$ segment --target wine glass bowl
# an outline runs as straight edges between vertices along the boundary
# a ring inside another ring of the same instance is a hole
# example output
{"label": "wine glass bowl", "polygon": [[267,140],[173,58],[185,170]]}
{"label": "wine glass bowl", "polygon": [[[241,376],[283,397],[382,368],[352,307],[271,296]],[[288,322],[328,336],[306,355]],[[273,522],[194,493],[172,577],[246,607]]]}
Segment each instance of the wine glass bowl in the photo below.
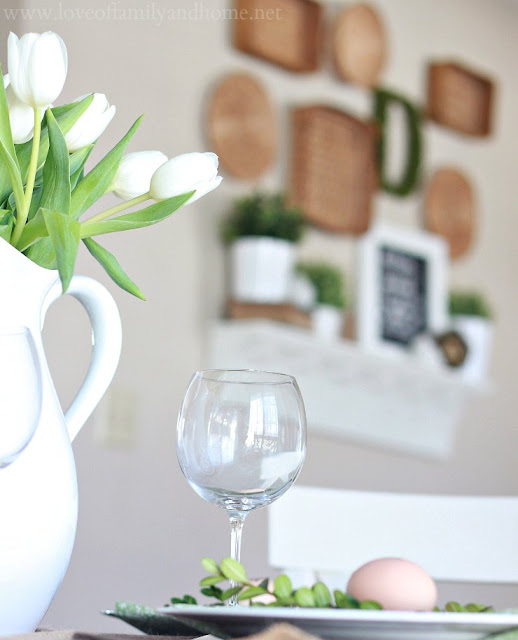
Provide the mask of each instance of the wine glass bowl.
{"label": "wine glass bowl", "polygon": [[0,454],[0,469],[7,467],[15,461],[29,443],[38,425],[41,408],[41,374],[38,356],[32,335],[27,327],[19,326],[0,327]]}
{"label": "wine glass bowl", "polygon": [[304,406],[297,383],[293,377],[286,374],[252,370],[209,370],[196,372],[192,377],[184,398],[177,425],[177,455],[180,468],[190,485],[202,498],[223,508],[228,512],[232,528],[231,557],[239,561],[241,530],[245,516],[254,509],[266,506],[281,496],[295,481],[303,465],[306,449],[306,420]]}

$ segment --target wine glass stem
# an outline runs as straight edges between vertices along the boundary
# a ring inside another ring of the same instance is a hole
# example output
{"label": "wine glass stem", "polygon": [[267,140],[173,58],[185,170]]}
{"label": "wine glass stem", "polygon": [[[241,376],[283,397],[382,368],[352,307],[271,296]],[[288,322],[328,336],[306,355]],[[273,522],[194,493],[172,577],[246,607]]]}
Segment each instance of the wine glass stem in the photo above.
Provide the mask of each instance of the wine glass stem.
{"label": "wine glass stem", "polygon": [[[230,515],[231,537],[231,558],[240,563],[242,530],[246,515],[246,513],[232,512]],[[234,595],[229,599],[228,604],[234,606],[238,604],[237,595]],[[236,582],[230,580],[230,587],[238,586]]]}

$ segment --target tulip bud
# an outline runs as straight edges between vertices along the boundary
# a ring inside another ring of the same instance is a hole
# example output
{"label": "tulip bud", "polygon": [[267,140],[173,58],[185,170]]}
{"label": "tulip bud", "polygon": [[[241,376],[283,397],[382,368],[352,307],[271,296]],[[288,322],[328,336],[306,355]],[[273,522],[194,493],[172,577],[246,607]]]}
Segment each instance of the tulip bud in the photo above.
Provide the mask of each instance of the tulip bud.
{"label": "tulip bud", "polygon": [[188,202],[190,204],[214,189],[221,183],[222,177],[218,175],[218,156],[213,153],[204,153],[194,152],[180,155],[170,159],[156,170],[151,179],[150,192],[151,197],[157,200],[162,200],[191,191],[196,191]]}
{"label": "tulip bud", "polygon": [[[94,93],[93,99],[87,109],[78,119],[71,128],[65,135],[65,139],[69,152],[73,152],[83,147],[96,141],[104,131],[114,116],[116,109],[114,105],[110,106],[105,94],[98,93]],[[82,96],[76,100],[80,100],[86,96]]]}
{"label": "tulip bud", "polygon": [[[34,110],[29,106],[19,100],[14,93],[9,81],[9,75],[5,74],[3,79],[9,113],[10,125],[14,144],[21,144],[27,142],[33,137],[34,127]],[[44,115],[43,109],[41,112],[41,120]]]}
{"label": "tulip bud", "polygon": [[8,65],[10,81],[13,91],[19,100],[33,108],[44,108],[56,100],[61,92],[66,78],[68,62],[66,47],[62,39],[56,33],[48,31],[42,34],[30,33],[24,35],[19,39],[12,31],[8,38]]}
{"label": "tulip bud", "polygon": [[124,156],[119,166],[109,191],[113,191],[119,198],[126,201],[137,197],[146,193],[150,190],[150,185],[151,179],[156,170],[167,161],[167,156],[159,151],[142,151],[128,154]]}

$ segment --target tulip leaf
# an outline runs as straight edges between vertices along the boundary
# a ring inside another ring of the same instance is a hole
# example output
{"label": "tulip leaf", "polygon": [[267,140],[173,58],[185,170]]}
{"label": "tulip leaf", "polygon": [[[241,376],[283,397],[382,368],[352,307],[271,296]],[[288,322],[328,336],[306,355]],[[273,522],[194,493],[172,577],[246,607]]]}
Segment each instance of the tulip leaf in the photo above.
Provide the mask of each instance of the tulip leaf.
{"label": "tulip leaf", "polygon": [[[93,99],[93,93],[77,102],[52,108],[51,110],[63,134],[67,133],[79,118],[86,110],[90,105]],[[21,175],[24,182],[25,180],[29,165],[32,146],[32,140],[15,146]],[[49,148],[49,136],[46,115],[42,123],[38,161],[38,167],[42,167],[45,162]]]}
{"label": "tulip leaf", "polygon": [[79,149],[70,155],[70,185],[72,190],[74,189],[79,181],[83,177],[85,164],[94,146],[92,143],[91,145],[87,145]]}
{"label": "tulip leaf", "polygon": [[[83,98],[74,102],[52,107],[51,108],[53,115],[60,124],[60,126],[65,133],[70,129],[84,111],[89,107],[93,100],[94,95],[93,93],[87,95]],[[63,122],[68,123],[65,129],[61,126]],[[81,109],[79,113],[76,110],[79,105],[81,105]],[[68,120],[72,112],[72,120]],[[64,117],[65,121],[62,121]]]}
{"label": "tulip leaf", "polygon": [[39,239],[47,237],[49,235],[42,209],[40,208],[34,216],[25,226],[17,245],[17,249],[22,252],[25,251]]}
{"label": "tulip leaf", "polygon": [[14,217],[12,211],[0,209],[0,238],[8,242],[9,242],[11,237],[14,221]]}
{"label": "tulip leaf", "polygon": [[[21,183],[19,168],[16,159],[11,156],[0,138],[0,159],[4,162],[10,182],[10,186],[5,196],[12,191],[15,195],[16,204],[22,203],[24,198],[22,181]],[[3,198],[4,194],[0,194],[0,200]]]}
{"label": "tulip leaf", "polygon": [[48,209],[41,209],[47,228],[49,237],[53,247],[55,254],[56,263],[62,284],[63,293],[65,293],[69,285],[72,278],[79,245],[79,234],[80,226],[78,222],[56,210]]}
{"label": "tulip leaf", "polygon": [[[91,152],[95,145],[91,144],[92,145],[87,145],[69,155],[70,170],[70,179],[71,191],[75,187],[80,178],[82,178],[85,164]],[[35,189],[41,188],[43,180],[43,167],[37,171],[35,181]],[[31,213],[29,213],[29,220],[33,216],[38,207]]]}
{"label": "tulip leaf", "polygon": [[116,284],[124,290],[145,301],[145,297],[139,288],[129,277],[123,270],[116,258],[108,251],[91,238],[84,238],[83,242],[90,253],[99,263]]}
{"label": "tulip leaf", "polygon": [[15,211],[16,209],[16,200],[14,194],[15,193],[11,193],[8,198],[6,202],[6,206],[12,211]]}
{"label": "tulip leaf", "polygon": [[[12,158],[15,158],[15,152],[11,129],[10,122],[9,113],[6,95],[6,91],[2,81],[0,88],[0,139]],[[0,74],[3,76],[2,68],[0,64]]]}
{"label": "tulip leaf", "polygon": [[29,247],[25,254],[31,261],[46,269],[57,269],[56,256],[52,242],[48,236],[48,230],[46,233],[47,237],[37,238],[35,242]]}
{"label": "tulip leaf", "polygon": [[0,225],[0,238],[1,238],[7,242],[9,242],[11,237],[13,225],[12,226],[12,222],[10,225]]}
{"label": "tulip leaf", "polygon": [[89,156],[95,145],[93,144],[85,145],[85,146],[70,154],[69,158],[70,162],[70,174],[71,176],[81,170],[84,166]]}
{"label": "tulip leaf", "polygon": [[35,216],[37,212],[40,207],[40,203],[43,189],[41,184],[34,187],[32,196],[27,219],[29,223]]}
{"label": "tulip leaf", "polygon": [[[6,152],[14,162],[17,165],[16,156],[12,135],[8,108],[5,88],[3,82],[0,82],[0,140]],[[13,189],[12,184],[13,179],[9,170],[7,173],[3,172],[0,175],[0,200],[4,200]],[[0,66],[0,76],[3,76],[1,65]],[[18,181],[20,176],[18,166]]]}
{"label": "tulip leaf", "polygon": [[123,138],[113,148],[77,185],[72,193],[71,210],[71,215],[76,219],[102,196],[106,193],[115,175],[127,145],[134,134],[140,123],[142,115],[135,122]]}
{"label": "tulip leaf", "polygon": [[155,224],[166,218],[176,211],[192,197],[193,192],[189,192],[159,202],[134,212],[126,214],[107,220],[89,223],[88,220],[81,223],[81,236],[82,238],[145,227]]}
{"label": "tulip leaf", "polygon": [[39,206],[43,209],[50,209],[68,215],[70,210],[70,164],[68,151],[64,137],[50,109],[48,109],[46,114],[49,137],[49,150],[43,170],[43,186]]}
{"label": "tulip leaf", "polygon": [[4,200],[12,191],[12,189],[9,175],[7,171],[2,170],[0,173],[0,200]]}

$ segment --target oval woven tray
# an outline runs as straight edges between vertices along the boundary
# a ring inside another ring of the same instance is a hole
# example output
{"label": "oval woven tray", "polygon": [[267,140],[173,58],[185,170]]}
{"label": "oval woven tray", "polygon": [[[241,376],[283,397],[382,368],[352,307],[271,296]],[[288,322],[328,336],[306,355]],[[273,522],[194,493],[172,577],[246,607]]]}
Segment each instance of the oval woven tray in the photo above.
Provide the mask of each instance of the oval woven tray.
{"label": "oval woven tray", "polygon": [[257,178],[273,163],[277,142],[274,109],[261,84],[251,75],[244,73],[235,73],[227,76],[215,87],[209,103],[207,122],[208,137],[212,148],[218,155],[225,170],[232,175],[244,179]]}
{"label": "oval woven tray", "polygon": [[435,170],[427,186],[424,198],[424,224],[427,229],[444,237],[448,241],[451,258],[457,258],[467,252],[471,246],[475,235],[475,200],[473,190],[469,181],[459,170],[448,167]]}
{"label": "oval woven tray", "polygon": [[338,75],[346,81],[353,82],[369,87],[374,86],[385,64],[387,55],[387,47],[384,26],[378,13],[370,6],[366,4],[355,4],[343,10],[336,19],[333,38],[333,51],[335,67]]}

